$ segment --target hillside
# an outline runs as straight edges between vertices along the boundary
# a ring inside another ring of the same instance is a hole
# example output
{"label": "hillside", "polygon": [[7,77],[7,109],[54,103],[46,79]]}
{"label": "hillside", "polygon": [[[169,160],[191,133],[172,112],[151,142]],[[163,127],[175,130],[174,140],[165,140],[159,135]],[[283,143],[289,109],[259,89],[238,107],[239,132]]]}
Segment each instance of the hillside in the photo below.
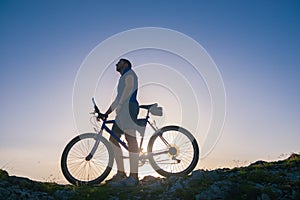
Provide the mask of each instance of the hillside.
{"label": "hillside", "polygon": [[47,183],[37,182],[24,178],[11,176],[5,171],[0,169],[0,199],[79,199],[160,199],[259,199],[263,200],[274,199],[300,199],[300,155],[296,154],[292,154],[288,159],[274,162],[270,162],[258,161],[246,167],[242,167],[231,169],[219,169],[210,171],[198,170],[193,172],[190,176],[182,177],[157,178],[150,176],[144,177],[139,186],[132,188],[124,188],[118,189],[102,184],[98,186],[89,186],[79,187],[67,185],[59,185],[55,183]]}

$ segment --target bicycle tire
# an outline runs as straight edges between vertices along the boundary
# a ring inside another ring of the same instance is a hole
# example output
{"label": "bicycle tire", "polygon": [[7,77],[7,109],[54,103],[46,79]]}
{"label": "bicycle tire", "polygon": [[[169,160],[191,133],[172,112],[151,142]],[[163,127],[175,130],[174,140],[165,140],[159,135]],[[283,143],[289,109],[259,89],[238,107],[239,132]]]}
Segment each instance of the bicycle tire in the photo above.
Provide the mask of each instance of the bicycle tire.
{"label": "bicycle tire", "polygon": [[[108,175],[111,171],[114,160],[113,150],[109,142],[105,138],[94,133],[84,133],[72,139],[67,145],[64,150],[62,154],[61,161],[61,169],[65,178],[73,185],[92,185],[101,183]],[[100,142],[98,147],[92,159],[88,161],[85,158],[90,152],[93,146],[96,137],[99,137]]]}
{"label": "bicycle tire", "polygon": [[[198,162],[199,156],[199,148],[196,140],[191,133],[187,130],[181,127],[177,126],[166,126],[156,131],[151,137],[149,141],[147,149],[149,154],[149,160],[151,165],[156,172],[161,175],[166,177],[173,176],[181,176],[188,175],[196,166]],[[184,140],[187,144],[190,143],[190,147],[192,151],[192,154],[184,148],[182,144],[181,144]],[[164,151],[158,146],[161,144],[164,149],[166,146],[168,153],[162,154],[158,154],[156,156],[155,152]],[[160,135],[167,140],[171,147],[171,148],[167,147],[160,138]],[[169,159],[170,161],[174,161],[174,157],[176,162],[181,161],[178,163],[172,163],[168,164],[160,163],[160,161],[165,161]],[[175,132],[177,135],[175,138]],[[158,147],[158,151],[156,150]]]}

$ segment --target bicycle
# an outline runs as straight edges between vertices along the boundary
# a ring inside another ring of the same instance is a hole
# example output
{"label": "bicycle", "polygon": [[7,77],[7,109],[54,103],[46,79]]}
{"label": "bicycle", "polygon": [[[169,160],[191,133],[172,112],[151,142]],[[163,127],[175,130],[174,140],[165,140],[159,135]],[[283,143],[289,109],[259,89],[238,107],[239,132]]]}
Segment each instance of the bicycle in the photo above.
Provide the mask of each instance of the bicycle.
{"label": "bicycle", "polygon": [[[188,175],[196,167],[199,157],[199,150],[197,142],[191,133],[184,128],[174,125],[166,126],[162,128],[158,128],[154,122],[149,121],[151,115],[162,116],[162,108],[156,103],[148,105],[139,105],[140,109],[145,109],[147,113],[145,118],[139,119],[137,129],[141,136],[139,147],[139,167],[148,161],[156,172],[161,175],[167,177],[174,175],[177,176]],[[112,168],[114,161],[114,156],[112,147],[110,143],[106,138],[102,136],[104,130],[112,136],[128,151],[128,145],[117,137],[107,125],[116,122],[113,120],[107,120],[108,116],[100,112],[93,97],[92,99],[94,107],[93,117],[96,123],[100,123],[100,130],[95,128],[96,133],[85,133],[77,136],[70,141],[66,146],[62,154],[61,161],[61,168],[64,176],[71,184],[78,185],[91,185],[101,183],[109,174]],[[144,140],[145,130],[147,123],[155,131],[150,138],[147,148],[147,152],[143,152],[142,145]]]}

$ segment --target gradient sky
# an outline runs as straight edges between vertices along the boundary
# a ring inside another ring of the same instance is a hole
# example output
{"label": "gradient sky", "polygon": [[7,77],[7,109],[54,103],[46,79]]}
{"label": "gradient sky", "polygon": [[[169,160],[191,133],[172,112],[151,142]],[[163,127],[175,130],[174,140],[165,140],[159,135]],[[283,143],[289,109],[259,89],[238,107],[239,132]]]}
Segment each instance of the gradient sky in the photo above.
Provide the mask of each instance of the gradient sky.
{"label": "gradient sky", "polygon": [[233,167],[260,160],[278,160],[281,154],[299,152],[300,130],[300,36],[300,1],[140,1],[97,1],[0,1],[0,6],[0,132],[0,167],[8,170],[10,174],[20,175],[39,180],[55,179],[59,181],[63,181],[59,166],[59,161],[63,148],[70,139],[76,135],[76,126],[73,120],[72,101],[73,85],[81,63],[93,48],[110,36],[129,29],[143,27],[164,27],[184,33],[200,43],[208,52],[218,67],[225,85],[227,98],[227,114],[224,129],[221,137],[211,154],[201,161],[200,167],[207,169],[222,167]]}

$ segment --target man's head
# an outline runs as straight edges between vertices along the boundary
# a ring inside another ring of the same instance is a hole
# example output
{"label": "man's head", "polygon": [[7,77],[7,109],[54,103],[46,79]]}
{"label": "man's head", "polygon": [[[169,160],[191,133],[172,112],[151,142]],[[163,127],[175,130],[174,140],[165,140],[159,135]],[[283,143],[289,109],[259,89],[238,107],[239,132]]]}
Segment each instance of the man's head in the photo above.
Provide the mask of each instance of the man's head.
{"label": "man's head", "polygon": [[131,64],[129,60],[125,59],[121,58],[123,59],[120,59],[118,63],[116,65],[116,70],[122,74],[126,68],[132,69],[131,68]]}

